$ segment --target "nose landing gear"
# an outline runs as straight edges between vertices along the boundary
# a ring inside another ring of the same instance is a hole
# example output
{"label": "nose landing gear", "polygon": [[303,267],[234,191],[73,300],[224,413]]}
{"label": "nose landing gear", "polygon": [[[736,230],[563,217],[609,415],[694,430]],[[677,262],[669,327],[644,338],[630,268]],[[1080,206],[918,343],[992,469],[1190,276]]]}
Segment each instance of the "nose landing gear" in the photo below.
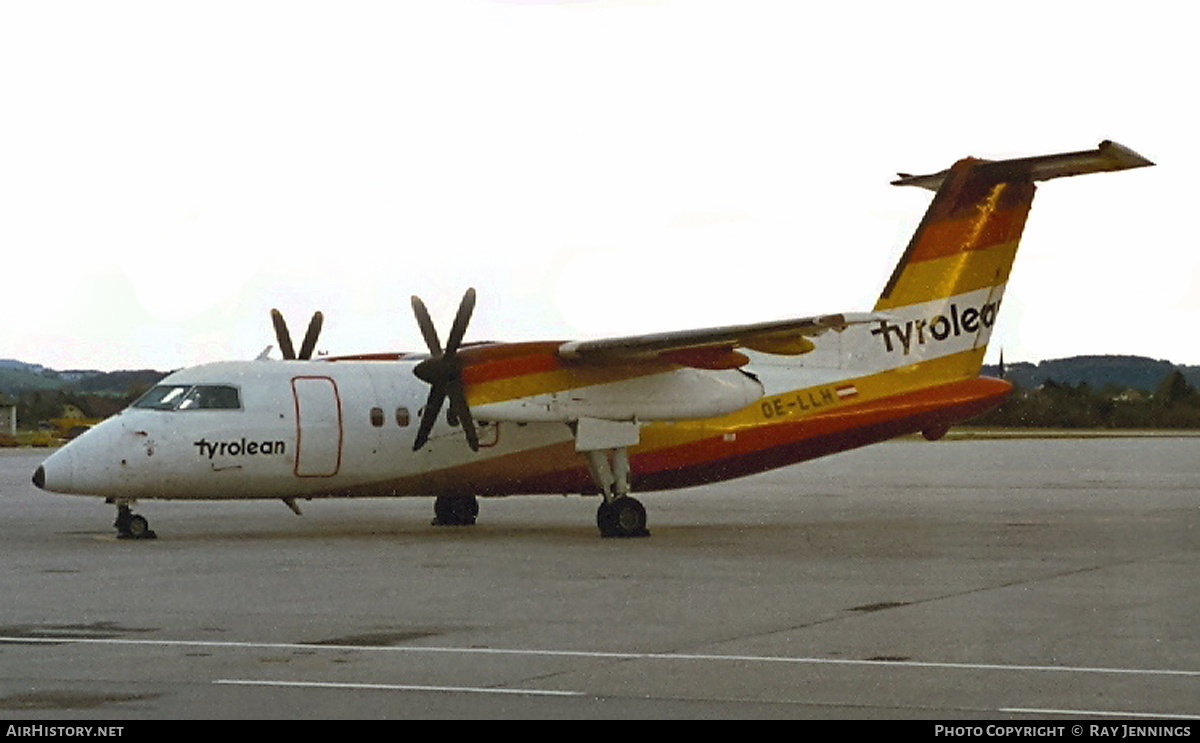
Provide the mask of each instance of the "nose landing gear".
{"label": "nose landing gear", "polygon": [[118,533],[118,538],[125,539],[157,539],[156,533],[149,528],[148,521],[140,515],[132,513],[131,509],[132,501],[117,501],[117,516],[114,525]]}

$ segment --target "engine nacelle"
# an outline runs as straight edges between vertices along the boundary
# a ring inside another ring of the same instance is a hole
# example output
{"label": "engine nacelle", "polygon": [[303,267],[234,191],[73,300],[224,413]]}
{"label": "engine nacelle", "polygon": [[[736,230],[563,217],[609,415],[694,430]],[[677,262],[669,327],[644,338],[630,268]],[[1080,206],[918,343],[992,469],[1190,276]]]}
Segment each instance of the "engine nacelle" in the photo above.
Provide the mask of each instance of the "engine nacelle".
{"label": "engine nacelle", "polygon": [[617,381],[571,388],[566,390],[471,406],[472,412],[479,420],[529,422],[575,421],[581,418],[649,421],[699,419],[730,413],[754,403],[765,394],[762,385],[755,377],[739,370],[706,370],[685,367],[666,372]]}

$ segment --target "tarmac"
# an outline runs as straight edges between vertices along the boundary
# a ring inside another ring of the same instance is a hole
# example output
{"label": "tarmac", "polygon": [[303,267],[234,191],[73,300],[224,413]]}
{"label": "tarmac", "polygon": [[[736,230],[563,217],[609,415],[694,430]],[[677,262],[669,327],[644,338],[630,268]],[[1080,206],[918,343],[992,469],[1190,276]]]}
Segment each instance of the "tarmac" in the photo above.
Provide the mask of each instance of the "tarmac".
{"label": "tarmac", "polygon": [[279,502],[141,502],[138,508],[158,534],[158,540],[118,540],[111,526],[116,510],[99,499],[43,493],[29,482],[47,450],[0,450],[0,719],[123,721],[145,720],[472,719],[823,719],[1113,721],[1166,722],[1200,716],[1200,438],[1135,438],[896,441],[765,474],[701,488],[639,495],[649,511],[650,538],[602,539],[595,529],[596,498],[518,497],[482,501],[478,525],[435,528],[428,499],[301,501],[301,517]]}

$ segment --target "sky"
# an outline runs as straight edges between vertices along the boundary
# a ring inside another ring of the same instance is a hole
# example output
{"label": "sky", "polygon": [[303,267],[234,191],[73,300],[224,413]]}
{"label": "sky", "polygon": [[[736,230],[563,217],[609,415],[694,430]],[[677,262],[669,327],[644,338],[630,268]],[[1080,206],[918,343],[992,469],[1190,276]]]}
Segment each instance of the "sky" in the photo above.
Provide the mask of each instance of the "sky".
{"label": "sky", "polygon": [[175,369],[208,361],[253,358],[274,341],[268,310],[282,309],[297,341],[314,309],[326,314],[319,350],[335,354],[424,348],[410,308],[410,295],[423,297],[444,337],[464,289],[475,286],[479,299],[467,340],[584,339],[870,309],[932,196],[926,190],[889,186],[896,172],[934,173],[964,156],[1003,158],[1088,149],[1112,138],[1158,163],[1154,168],[1050,181],[1040,186],[989,351],[989,360],[1034,361],[1084,354],[1134,354],[1200,365],[1200,252],[1192,218],[1192,180],[1200,165],[1195,77],[1200,67],[1185,3],[881,2],[442,0],[435,2],[123,2],[0,1],[0,356],[62,369]]}

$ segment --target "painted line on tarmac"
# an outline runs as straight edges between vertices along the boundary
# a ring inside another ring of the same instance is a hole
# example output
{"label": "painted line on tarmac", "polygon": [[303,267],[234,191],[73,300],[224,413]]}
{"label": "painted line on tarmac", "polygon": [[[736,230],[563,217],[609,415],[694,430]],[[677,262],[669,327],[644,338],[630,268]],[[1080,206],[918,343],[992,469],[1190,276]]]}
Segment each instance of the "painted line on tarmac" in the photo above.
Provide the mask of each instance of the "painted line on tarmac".
{"label": "painted line on tarmac", "polygon": [[839,659],[787,656],[675,653],[652,653],[504,648],[464,648],[429,646],[393,646],[341,645],[310,643],[288,643],[69,637],[24,637],[0,636],[0,644],[77,644],[279,650],[383,652],[478,655],[502,655],[631,660],[698,661],[888,667],[893,668],[924,668],[980,671],[1040,672],[1129,675],[1200,678],[1200,670],[981,663],[921,661],[884,659]]}
{"label": "painted line on tarmac", "polygon": [[585,696],[583,692],[554,690],[481,687],[468,687],[364,683],[277,681],[237,679],[219,679],[212,682],[218,685],[289,687],[365,690],[413,691],[521,695],[546,696]]}
{"label": "painted line on tarmac", "polygon": [[1073,710],[1030,708],[1001,708],[997,710],[1002,713],[1027,714],[1040,714],[1061,715],[1085,717],[1111,717],[1134,718],[1163,719],[1196,720],[1197,716],[1193,715],[1121,711]]}

